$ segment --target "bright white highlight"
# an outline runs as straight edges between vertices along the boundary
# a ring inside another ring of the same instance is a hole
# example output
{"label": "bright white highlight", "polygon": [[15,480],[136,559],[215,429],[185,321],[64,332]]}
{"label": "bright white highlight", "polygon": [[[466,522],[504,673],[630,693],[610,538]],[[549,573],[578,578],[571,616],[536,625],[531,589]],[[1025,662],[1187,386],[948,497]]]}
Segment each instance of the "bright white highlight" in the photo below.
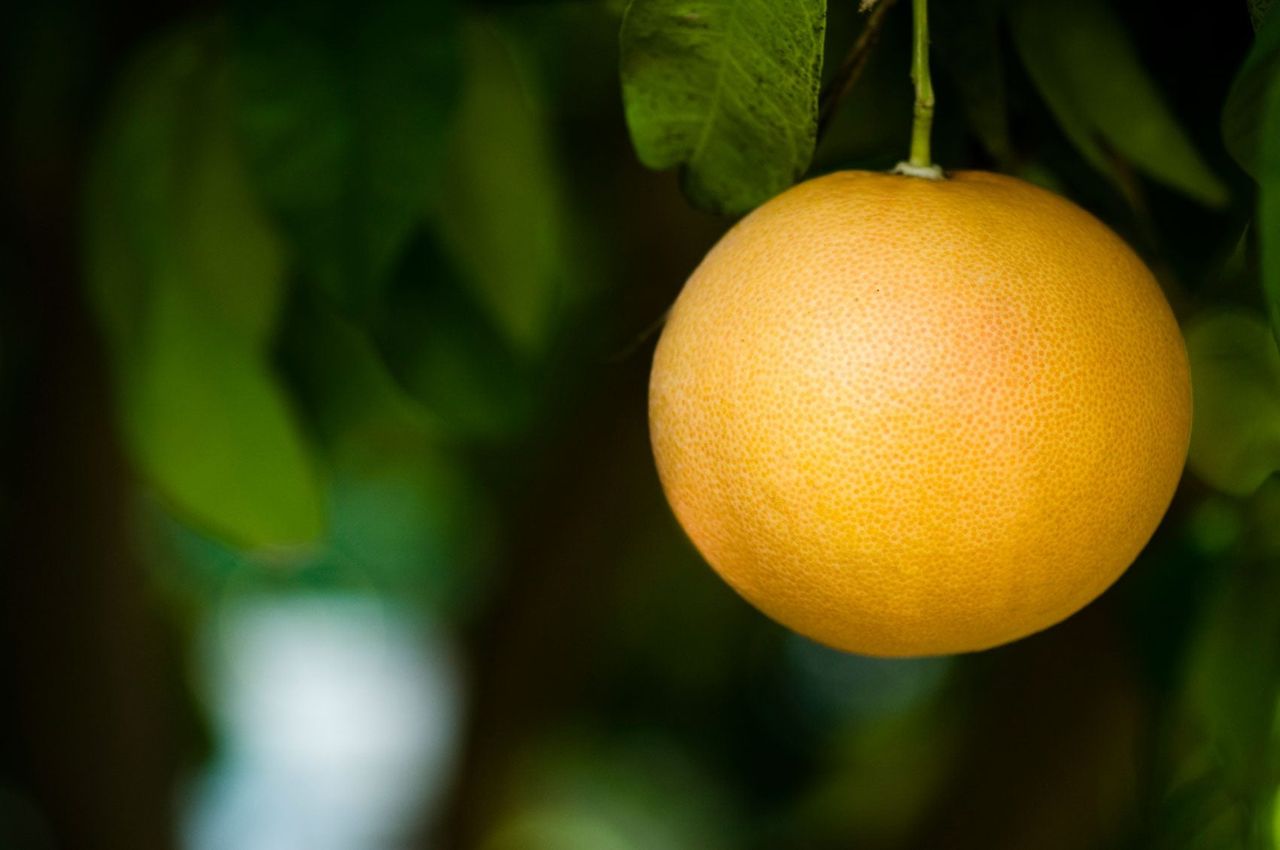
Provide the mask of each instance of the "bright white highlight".
{"label": "bright white highlight", "polygon": [[292,597],[235,600],[205,629],[204,681],[221,744],[221,753],[198,784],[189,807],[185,838],[188,850],[382,850],[401,846],[412,829],[421,827],[445,789],[454,760],[461,709],[459,669],[448,641],[405,612],[374,599],[334,596]]}

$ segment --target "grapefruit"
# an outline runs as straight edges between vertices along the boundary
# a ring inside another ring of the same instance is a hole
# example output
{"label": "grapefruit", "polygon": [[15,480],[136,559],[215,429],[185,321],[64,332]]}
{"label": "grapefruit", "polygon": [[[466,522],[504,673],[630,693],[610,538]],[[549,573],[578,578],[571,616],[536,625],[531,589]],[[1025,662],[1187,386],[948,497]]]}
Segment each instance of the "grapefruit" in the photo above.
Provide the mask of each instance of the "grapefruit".
{"label": "grapefruit", "polygon": [[1023,181],[990,173],[960,172],[943,181],[867,172],[839,172],[799,184],[752,212],[725,235],[693,273],[672,309],[655,353],[649,395],[651,440],[661,481],[675,515],[701,554],[728,584],[765,614],[814,640],[843,650],[879,656],[913,656],[981,650],[1019,638],[1061,621],[1099,595],[1134,561],[1165,513],[1183,469],[1192,418],[1189,372],[1183,338],[1151,271],[1117,235],[1079,206]]}

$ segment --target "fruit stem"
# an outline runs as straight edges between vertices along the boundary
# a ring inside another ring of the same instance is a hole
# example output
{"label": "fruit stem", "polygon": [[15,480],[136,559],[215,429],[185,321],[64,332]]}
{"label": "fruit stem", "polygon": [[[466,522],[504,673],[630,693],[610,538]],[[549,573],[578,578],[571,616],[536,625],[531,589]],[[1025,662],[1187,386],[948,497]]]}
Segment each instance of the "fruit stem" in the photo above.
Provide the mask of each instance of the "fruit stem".
{"label": "fruit stem", "polygon": [[942,170],[931,162],[931,135],[935,102],[929,67],[929,42],[927,0],[913,0],[913,22],[914,28],[912,78],[915,89],[915,98],[912,135],[909,160],[898,165],[895,172],[912,176],[934,179],[943,179]]}

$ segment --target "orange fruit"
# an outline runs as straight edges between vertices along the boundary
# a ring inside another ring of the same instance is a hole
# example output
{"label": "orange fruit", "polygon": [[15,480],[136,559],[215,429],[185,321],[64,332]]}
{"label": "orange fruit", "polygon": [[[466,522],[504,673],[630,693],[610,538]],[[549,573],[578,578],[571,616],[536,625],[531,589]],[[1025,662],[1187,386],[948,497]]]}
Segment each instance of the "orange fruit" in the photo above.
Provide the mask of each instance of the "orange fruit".
{"label": "orange fruit", "polygon": [[797,185],[751,213],[722,238],[689,279],[670,313],[655,354],[649,397],[651,438],[662,484],[677,518],[707,561],[740,594],[773,619],[823,644],[868,655],[899,656],[952,653],[990,648],[1048,627],[1083,607],[1116,580],[1144,547],[1170,503],[1185,461],[1192,413],[1189,373],[1183,338],[1160,288],[1140,259],[1106,225],[1059,196],[1019,180],[989,173],[959,172],[942,181],[867,172],[841,172]]}

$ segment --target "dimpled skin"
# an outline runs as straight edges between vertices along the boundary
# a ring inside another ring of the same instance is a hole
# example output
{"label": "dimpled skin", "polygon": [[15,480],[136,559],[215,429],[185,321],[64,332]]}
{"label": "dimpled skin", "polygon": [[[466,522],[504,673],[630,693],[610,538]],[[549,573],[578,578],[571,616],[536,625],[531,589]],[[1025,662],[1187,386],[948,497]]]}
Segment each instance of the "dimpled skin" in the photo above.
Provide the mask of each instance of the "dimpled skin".
{"label": "dimpled skin", "polygon": [[760,207],[728,232],[693,273],[672,310],[655,353],[650,386],[650,430],[660,478],[675,515],[704,557],[735,590],[770,617],[822,644],[880,657],[943,654],[990,648],[1046,628],[1082,608],[1115,581],[1144,547],[1170,503],[1184,464],[1190,431],[1191,389],[1184,340],[1161,290],[1141,260],[1103,223],[1059,196],[1010,177],[961,171],[943,182],[868,172],[839,172],[800,184]]}

